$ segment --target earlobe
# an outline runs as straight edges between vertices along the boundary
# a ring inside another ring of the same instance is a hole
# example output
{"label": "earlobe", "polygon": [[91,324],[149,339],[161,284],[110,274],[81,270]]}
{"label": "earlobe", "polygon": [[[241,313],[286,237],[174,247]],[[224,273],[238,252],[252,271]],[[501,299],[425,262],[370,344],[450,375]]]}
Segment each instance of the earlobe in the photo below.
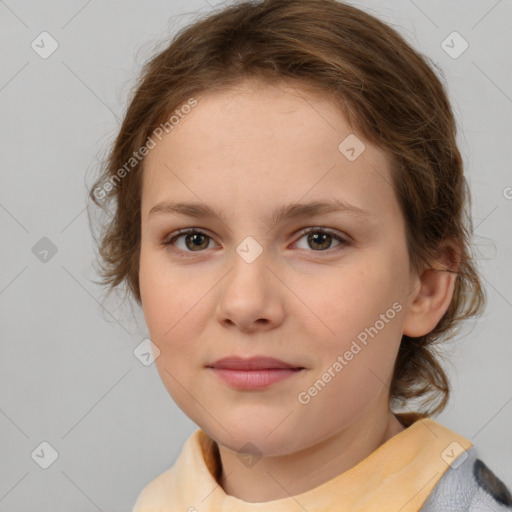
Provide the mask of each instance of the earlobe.
{"label": "earlobe", "polygon": [[432,331],[436,326],[449,307],[453,296],[459,263],[458,252],[450,243],[443,252],[443,257],[431,267],[424,270],[418,282],[418,277],[416,277],[415,293],[409,306],[406,320],[404,321],[403,334],[411,337],[417,337],[425,335]]}

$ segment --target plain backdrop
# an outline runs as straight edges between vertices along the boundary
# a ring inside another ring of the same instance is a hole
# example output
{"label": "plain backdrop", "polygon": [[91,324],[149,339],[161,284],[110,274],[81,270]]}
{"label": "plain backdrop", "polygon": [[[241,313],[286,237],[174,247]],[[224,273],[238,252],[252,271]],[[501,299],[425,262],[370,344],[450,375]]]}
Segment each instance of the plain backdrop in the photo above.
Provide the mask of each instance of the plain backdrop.
{"label": "plain backdrop", "polygon": [[[151,480],[173,464],[185,441],[196,427],[173,402],[161,383],[154,364],[146,367],[133,353],[147,335],[141,312],[104,297],[104,291],[94,283],[94,247],[86,209],[87,189],[96,173],[98,162],[119,128],[129,92],[141,67],[161,41],[170,38],[178,29],[215,6],[214,0],[114,0],[33,1],[0,0],[0,139],[1,149],[0,226],[1,240],[0,297],[1,354],[0,363],[0,512],[130,511],[140,490]],[[469,323],[458,339],[447,347],[447,369],[454,389],[447,410],[435,419],[466,437],[477,446],[484,461],[508,484],[512,483],[512,337],[509,330],[512,316],[512,145],[511,0],[368,0],[351,2],[397,28],[415,48],[430,57],[442,71],[457,118],[460,143],[473,196],[474,241],[489,300],[484,317]],[[45,37],[44,51],[57,50],[43,59],[40,38]],[[453,39],[451,56],[442,44]]]}

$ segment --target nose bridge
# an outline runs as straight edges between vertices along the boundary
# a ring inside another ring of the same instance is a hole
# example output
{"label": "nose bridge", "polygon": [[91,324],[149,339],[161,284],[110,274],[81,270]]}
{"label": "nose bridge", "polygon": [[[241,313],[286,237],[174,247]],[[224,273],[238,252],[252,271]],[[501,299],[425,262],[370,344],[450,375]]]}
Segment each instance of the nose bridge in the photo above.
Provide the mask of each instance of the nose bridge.
{"label": "nose bridge", "polygon": [[235,248],[231,261],[233,266],[230,281],[244,282],[248,281],[252,288],[253,294],[265,289],[269,283],[266,275],[269,273],[268,266],[270,262],[269,257],[270,250],[264,247],[262,243],[258,242],[255,237],[248,235]]}
{"label": "nose bridge", "polygon": [[[235,251],[241,260],[242,259],[247,265],[251,265],[258,260],[264,260],[269,259],[266,257],[268,254],[268,247],[265,251],[262,242],[261,243],[252,236],[249,235],[244,238],[237,246]],[[264,251],[266,252],[265,257],[262,258]]]}
{"label": "nose bridge", "polygon": [[270,270],[271,262],[270,251],[266,249],[252,236],[247,236],[237,245],[230,261],[230,270],[223,281],[221,294],[218,305],[218,320],[235,324],[242,329],[250,329],[265,320],[265,324],[276,325],[282,312],[283,308],[279,303],[279,297],[276,283],[271,283],[275,278]]}

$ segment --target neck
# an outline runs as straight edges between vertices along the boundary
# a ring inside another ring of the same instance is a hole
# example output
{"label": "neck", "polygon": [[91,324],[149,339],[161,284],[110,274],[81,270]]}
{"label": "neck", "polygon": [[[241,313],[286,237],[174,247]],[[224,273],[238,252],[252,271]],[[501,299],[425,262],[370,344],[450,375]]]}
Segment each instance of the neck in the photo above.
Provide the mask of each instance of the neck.
{"label": "neck", "polygon": [[355,466],[393,436],[404,430],[403,426],[387,408],[376,415],[375,410],[369,411],[345,427],[319,443],[295,453],[278,456],[262,456],[255,465],[248,467],[241,465],[236,452],[219,444],[222,473],[220,483],[227,494],[247,502],[263,502],[285,498],[306,492],[324,483]]}

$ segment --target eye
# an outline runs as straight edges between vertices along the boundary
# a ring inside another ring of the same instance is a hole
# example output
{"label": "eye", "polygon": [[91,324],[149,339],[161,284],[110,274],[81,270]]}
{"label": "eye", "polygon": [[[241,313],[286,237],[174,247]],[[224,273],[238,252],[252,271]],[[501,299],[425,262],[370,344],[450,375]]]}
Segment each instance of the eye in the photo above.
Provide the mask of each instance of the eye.
{"label": "eye", "polygon": [[336,239],[339,243],[336,247],[349,244],[348,240],[327,230],[317,227],[311,227],[313,228],[308,228],[302,232],[303,236],[299,239],[298,243],[305,237],[307,246],[301,248],[310,248],[314,249],[314,252],[326,252],[326,250],[331,248],[332,241]]}
{"label": "eye", "polygon": [[[211,248],[210,244],[213,240],[209,235],[195,228],[188,228],[180,230],[173,236],[163,243],[163,245],[176,248],[178,252],[184,253],[197,252],[201,252],[205,249]],[[302,249],[312,248],[314,252],[327,252],[331,247],[333,240],[339,241],[337,247],[349,245],[350,242],[346,239],[325,229],[317,227],[310,227],[302,231],[302,235],[295,244],[298,244],[304,237],[306,240],[307,247],[298,247]],[[183,239],[181,244],[177,243]]]}
{"label": "eye", "polygon": [[[203,232],[193,228],[187,228],[179,231],[177,235],[163,243],[167,246],[176,246],[178,250],[186,252],[201,252],[202,249],[208,248],[211,238]],[[174,242],[184,237],[181,247]]]}

